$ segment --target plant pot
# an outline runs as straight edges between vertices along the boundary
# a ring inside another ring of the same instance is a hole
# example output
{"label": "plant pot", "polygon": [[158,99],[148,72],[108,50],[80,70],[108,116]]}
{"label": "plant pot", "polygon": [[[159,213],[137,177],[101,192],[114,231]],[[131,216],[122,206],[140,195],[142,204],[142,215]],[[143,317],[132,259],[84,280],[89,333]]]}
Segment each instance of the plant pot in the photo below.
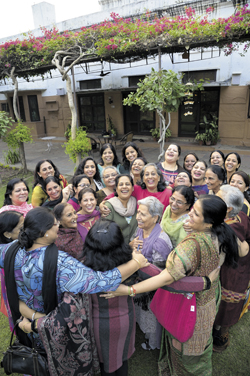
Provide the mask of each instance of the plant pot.
{"label": "plant pot", "polygon": [[198,143],[199,145],[203,145],[205,143],[201,140],[199,140]]}
{"label": "plant pot", "polygon": [[210,146],[212,142],[210,141],[206,141],[206,145],[209,146]]}

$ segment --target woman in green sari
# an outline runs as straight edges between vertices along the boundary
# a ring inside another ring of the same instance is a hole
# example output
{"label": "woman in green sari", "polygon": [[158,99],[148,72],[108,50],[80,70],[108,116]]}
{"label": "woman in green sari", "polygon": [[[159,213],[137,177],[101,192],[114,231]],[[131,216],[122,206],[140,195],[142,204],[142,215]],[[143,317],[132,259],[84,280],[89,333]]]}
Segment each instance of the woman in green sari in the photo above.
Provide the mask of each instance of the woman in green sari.
{"label": "woman in green sari", "polygon": [[194,193],[191,187],[188,187],[184,185],[181,185],[174,188],[172,195],[169,200],[169,205],[166,209],[162,217],[161,226],[164,232],[166,232],[170,239],[174,248],[178,245],[180,241],[186,237],[187,233],[183,227],[184,223],[189,219],[189,212],[194,203]]}
{"label": "woman in green sari", "polygon": [[[227,212],[227,208],[224,202],[218,196],[207,195],[197,200],[189,214],[189,224],[193,232],[185,238],[185,242],[181,242],[169,255],[166,264],[166,268],[158,275],[130,287],[122,285],[114,292],[108,292],[107,298],[119,295],[128,295],[133,296],[140,293],[151,291],[163,286],[168,285],[184,277],[189,274],[196,276],[206,276],[225,261],[225,265],[237,266],[238,258],[238,246],[236,237],[231,228],[223,222]],[[159,364],[160,375],[187,376],[212,376],[212,330],[216,312],[216,306],[219,287],[219,279],[217,278],[211,285],[210,289],[201,291],[196,293],[197,314],[196,323],[193,335],[186,343],[180,343],[164,330],[163,343]],[[197,253],[196,244],[193,238],[200,244],[200,261],[197,267]]]}

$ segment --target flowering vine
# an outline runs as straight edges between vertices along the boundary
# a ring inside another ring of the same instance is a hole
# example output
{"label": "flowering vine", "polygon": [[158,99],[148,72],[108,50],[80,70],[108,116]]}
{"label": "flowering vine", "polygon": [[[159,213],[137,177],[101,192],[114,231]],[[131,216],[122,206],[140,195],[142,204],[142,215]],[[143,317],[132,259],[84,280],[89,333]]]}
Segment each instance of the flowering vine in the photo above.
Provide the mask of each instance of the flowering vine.
{"label": "flowering vine", "polygon": [[20,77],[28,77],[33,75],[42,74],[52,69],[51,61],[57,50],[65,51],[78,45],[85,51],[84,59],[89,61],[100,60],[124,62],[129,58],[139,59],[148,55],[153,55],[157,53],[157,47],[161,45],[162,53],[184,51],[186,46],[193,48],[201,46],[206,47],[216,46],[225,47],[226,56],[237,49],[239,43],[245,42],[243,53],[247,51],[249,47],[250,13],[247,4],[229,17],[209,20],[209,15],[214,9],[210,6],[204,16],[197,16],[192,8],[186,8],[186,14],[182,16],[156,18],[151,22],[149,16],[147,12],[144,18],[133,21],[129,19],[124,19],[117,14],[111,13],[110,18],[97,25],[95,24],[90,27],[83,27],[78,31],[65,31],[61,34],[55,27],[50,31],[43,27],[41,37],[36,37],[30,33],[24,34],[24,40],[10,40],[0,46],[0,79],[6,77],[14,66],[16,68],[15,72]]}

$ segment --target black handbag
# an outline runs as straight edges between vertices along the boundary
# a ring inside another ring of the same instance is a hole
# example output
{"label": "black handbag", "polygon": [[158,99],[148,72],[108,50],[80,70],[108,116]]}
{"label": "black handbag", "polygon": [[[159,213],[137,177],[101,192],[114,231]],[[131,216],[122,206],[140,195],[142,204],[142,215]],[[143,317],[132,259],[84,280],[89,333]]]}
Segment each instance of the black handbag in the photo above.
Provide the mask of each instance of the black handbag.
{"label": "black handbag", "polygon": [[15,330],[19,322],[16,322],[14,329],[12,333],[9,346],[7,350],[4,354],[3,358],[1,362],[1,366],[4,370],[7,375],[14,373],[19,373],[26,374],[34,376],[49,376],[49,372],[48,367],[47,360],[44,352],[44,355],[36,350],[34,346],[34,341],[32,336],[32,348],[21,344],[17,339],[12,343]]}

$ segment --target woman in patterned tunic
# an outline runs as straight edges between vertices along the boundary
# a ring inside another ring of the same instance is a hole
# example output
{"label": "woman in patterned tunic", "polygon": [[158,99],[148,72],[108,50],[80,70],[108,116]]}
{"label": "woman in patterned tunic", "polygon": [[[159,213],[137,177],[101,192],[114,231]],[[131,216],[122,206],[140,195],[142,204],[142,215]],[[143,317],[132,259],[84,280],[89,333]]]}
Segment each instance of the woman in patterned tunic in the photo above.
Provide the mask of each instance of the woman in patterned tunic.
{"label": "woman in patterned tunic", "polygon": [[[190,219],[189,224],[194,232],[187,236],[184,243],[180,243],[169,255],[166,264],[166,268],[159,275],[130,287],[135,290],[136,294],[153,290],[178,280],[185,276],[186,274],[191,273],[195,276],[207,275],[225,259],[225,263],[229,265],[237,265],[238,257],[238,248],[236,236],[230,228],[224,222],[227,210],[226,204],[219,197],[213,196],[206,196],[196,201],[190,213]],[[212,328],[216,313],[216,300],[219,285],[218,279],[212,283],[210,289],[196,293],[197,311],[197,318],[193,336],[186,343],[180,343],[175,339],[170,337],[168,333],[164,330],[162,349],[159,362],[160,374],[165,375],[169,374],[173,375],[212,376]],[[106,297],[112,297],[118,294],[129,295],[128,287],[121,285],[116,292],[109,293]],[[200,245],[201,255],[200,263],[197,269],[197,256],[196,243],[192,240],[194,236]]]}
{"label": "woman in patterned tunic", "polygon": [[[38,312],[44,312],[45,310],[42,292],[42,285],[44,272],[43,268],[45,252],[48,246],[56,240],[58,229],[58,223],[55,219],[53,213],[44,208],[39,207],[30,211],[27,215],[25,219],[23,228],[20,233],[16,256],[14,258],[14,276],[17,288],[18,298],[26,303],[28,307]],[[139,268],[139,264],[143,267],[147,260],[140,254],[136,255],[136,260],[131,258],[126,264],[112,268],[112,270],[101,272],[92,270],[74,258],[59,250],[56,271],[56,290],[58,303],[64,302],[70,306],[70,298],[67,294],[70,292],[77,295],[79,293],[88,293],[92,294],[110,289],[116,288],[122,280],[127,278]],[[72,365],[72,353],[64,353],[66,355],[56,361],[60,363],[62,372]],[[3,268],[5,259],[7,257],[9,248],[12,243],[0,245],[0,267]],[[78,317],[75,312],[71,312],[71,317],[73,314],[74,327],[79,323],[79,319],[86,321],[84,306],[82,306]],[[60,334],[60,330],[54,331],[47,327],[48,330],[56,336]],[[56,313],[56,310],[52,312],[52,320]],[[81,358],[84,364],[84,352]],[[36,324],[33,328],[37,328],[37,320],[35,320]],[[40,339],[36,335],[36,340]],[[62,297],[65,292],[66,296]],[[58,323],[60,329],[61,325]],[[85,373],[89,375],[92,373]]]}

